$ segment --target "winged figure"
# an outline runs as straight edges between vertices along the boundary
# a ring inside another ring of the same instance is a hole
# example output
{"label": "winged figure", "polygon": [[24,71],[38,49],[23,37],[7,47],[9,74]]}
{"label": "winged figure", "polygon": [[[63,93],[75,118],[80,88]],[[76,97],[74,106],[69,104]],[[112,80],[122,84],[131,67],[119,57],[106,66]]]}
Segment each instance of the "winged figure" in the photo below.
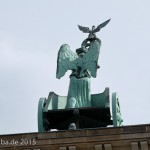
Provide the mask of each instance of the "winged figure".
{"label": "winged figure", "polygon": [[100,31],[100,29],[104,27],[109,23],[110,19],[106,21],[99,25],[95,28],[95,26],[93,25],[91,30],[90,31],[89,27],[85,27],[78,25],[79,29],[83,32],[85,33],[89,33],[88,39],[91,40],[91,39],[95,39],[96,38],[96,34],[95,33],[99,31]]}
{"label": "winged figure", "polygon": [[96,39],[91,42],[89,47],[88,48],[84,47],[84,46],[77,50],[77,54],[71,51],[69,45],[67,44],[63,44],[60,48],[59,53],[58,51],[57,65],[57,69],[56,76],[59,80],[62,76],[66,75],[65,74],[68,70],[72,70],[72,72],[71,76],[75,76],[77,78],[81,78],[93,76],[95,79],[98,66],[97,65],[99,54],[101,42],[99,39]]}

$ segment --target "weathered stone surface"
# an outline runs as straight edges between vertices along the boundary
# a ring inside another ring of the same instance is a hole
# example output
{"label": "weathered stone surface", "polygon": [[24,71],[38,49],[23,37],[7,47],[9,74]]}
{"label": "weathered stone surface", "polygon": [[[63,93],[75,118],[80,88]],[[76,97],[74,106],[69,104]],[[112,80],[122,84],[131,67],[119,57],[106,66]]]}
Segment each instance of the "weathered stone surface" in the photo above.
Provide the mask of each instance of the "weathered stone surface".
{"label": "weathered stone surface", "polygon": [[115,127],[105,128],[88,129],[80,130],[75,130],[57,131],[53,132],[33,133],[18,134],[8,135],[0,135],[0,150],[54,150],[84,150],[82,149],[91,150],[140,150],[148,150],[148,146],[150,145],[150,130],[147,130],[150,128],[150,124],[148,125],[126,126],[119,127],[113,128]]}

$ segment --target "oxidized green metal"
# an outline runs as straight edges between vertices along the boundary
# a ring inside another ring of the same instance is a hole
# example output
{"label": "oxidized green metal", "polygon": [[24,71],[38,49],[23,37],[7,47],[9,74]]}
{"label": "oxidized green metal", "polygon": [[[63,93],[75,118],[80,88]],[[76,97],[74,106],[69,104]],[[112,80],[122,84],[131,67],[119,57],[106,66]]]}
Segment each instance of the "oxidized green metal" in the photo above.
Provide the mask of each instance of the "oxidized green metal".
{"label": "oxidized green metal", "polygon": [[[54,93],[55,92],[50,92],[48,97],[46,100],[42,98],[39,102],[39,110],[42,110],[43,112],[39,114],[39,132],[47,131],[51,129],[65,130],[69,128],[68,127],[70,122],[74,122],[77,124],[78,120],[80,125],[77,125],[77,129],[78,128],[84,128],[105,127],[112,124],[110,112],[109,99],[109,88],[106,88],[103,93],[96,94],[92,94],[91,97],[91,107],[72,108],[66,109],[67,100],[67,96],[60,96]],[[41,117],[42,116],[44,117],[43,121]],[[75,112],[77,111],[78,113]]]}
{"label": "oxidized green metal", "polygon": [[94,25],[92,26],[92,30],[89,29],[89,27],[85,27],[78,25],[79,29],[83,32],[85,33],[89,33],[89,35],[87,39],[90,40],[94,38],[96,38],[96,34],[95,33],[99,31],[100,31],[100,29],[104,27],[109,23],[110,19],[106,21],[97,26],[97,27],[96,29]]}
{"label": "oxidized green metal", "polygon": [[46,131],[44,124],[44,118],[43,111],[44,107],[43,107],[46,99],[44,98],[40,98],[38,105],[38,131],[42,132]]}
{"label": "oxidized green metal", "polygon": [[90,80],[91,76],[96,78],[96,74],[98,67],[97,65],[100,48],[101,42],[98,38],[96,38],[92,40],[89,46],[90,47],[87,47],[87,43],[83,42],[81,48],[77,49],[77,54],[73,53],[70,49],[70,47],[66,44],[62,45],[58,53],[57,66],[57,71],[56,76],[57,78],[61,78],[66,72],[68,70],[72,70],[72,74],[70,76],[70,82],[68,94],[67,99],[67,103],[66,108],[88,107],[91,107],[91,101],[90,84]]}
{"label": "oxidized green metal", "polygon": [[120,109],[119,98],[117,93],[112,93],[112,108],[113,122],[114,127],[121,126],[121,125],[123,121],[121,117],[121,113]]}
{"label": "oxidized green metal", "polygon": [[95,26],[92,27],[92,30],[86,27],[79,26],[79,29],[85,33],[89,33],[88,38],[81,43],[81,47],[76,50],[76,53],[72,52],[68,44],[63,44],[60,48],[59,52],[58,52],[56,77],[59,79],[69,70],[73,71],[70,76],[70,83],[68,92],[68,96],[60,96],[54,93],[55,92],[50,92],[48,98],[42,98],[39,100],[38,113],[38,128],[39,132],[48,131],[52,129],[65,130],[73,126],[74,124],[75,128],[73,129],[80,128],[84,128],[107,127],[108,125],[112,125],[115,127],[120,126],[122,122],[119,101],[117,93],[112,93],[112,109],[113,119],[111,121],[109,91],[107,87],[103,93],[95,94],[91,94],[91,86],[90,88],[91,77],[96,78],[97,74],[97,69],[99,69],[98,60],[99,55],[100,51],[101,41],[100,39],[96,37],[95,33],[99,31],[103,27],[107,25],[110,19],[99,25],[95,30]]}

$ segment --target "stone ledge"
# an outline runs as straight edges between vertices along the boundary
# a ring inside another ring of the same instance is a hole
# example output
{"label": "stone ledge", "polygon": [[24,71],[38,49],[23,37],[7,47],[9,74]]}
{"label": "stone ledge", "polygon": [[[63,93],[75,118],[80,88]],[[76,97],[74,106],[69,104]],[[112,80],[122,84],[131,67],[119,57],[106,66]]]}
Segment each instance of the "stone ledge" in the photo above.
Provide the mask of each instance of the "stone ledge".
{"label": "stone ledge", "polygon": [[[13,143],[12,145],[8,144],[4,144],[0,143],[0,150],[2,149],[2,148],[7,150],[11,149],[11,150],[15,149],[22,150],[29,149],[34,150],[32,149],[46,150],[50,149],[55,150],[64,149],[77,150],[79,149],[96,150],[100,149],[105,150],[118,150],[119,146],[123,150],[124,150],[123,147],[127,150],[130,148],[130,150],[135,150],[140,148],[142,150],[148,150],[148,147],[150,143],[150,124],[149,124],[144,125],[126,126],[119,127],[97,128],[93,129],[73,130],[48,132],[38,133],[30,133],[18,134],[4,135],[0,135],[0,141],[2,138],[2,142],[15,140],[18,143]],[[27,143],[25,143],[21,144],[22,140],[26,140]]]}

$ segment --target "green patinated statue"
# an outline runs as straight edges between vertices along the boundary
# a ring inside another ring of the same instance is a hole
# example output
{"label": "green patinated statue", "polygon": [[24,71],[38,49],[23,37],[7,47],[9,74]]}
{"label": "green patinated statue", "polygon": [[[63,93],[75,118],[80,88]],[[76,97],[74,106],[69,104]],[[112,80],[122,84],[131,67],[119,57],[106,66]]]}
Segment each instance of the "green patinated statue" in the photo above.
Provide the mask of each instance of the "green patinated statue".
{"label": "green patinated statue", "polygon": [[96,29],[94,25],[92,26],[92,30],[89,29],[89,27],[85,27],[78,25],[79,29],[83,32],[85,33],[89,33],[89,35],[87,39],[90,40],[94,40],[92,39],[96,38],[96,34],[95,33],[99,31],[100,31],[100,29],[104,27],[109,23],[110,19],[108,20],[97,26],[97,27]]}
{"label": "green patinated statue", "polygon": [[104,92],[96,94],[91,94],[91,86],[90,88],[91,77],[96,78],[97,74],[97,69],[99,69],[98,60],[100,51],[101,41],[100,39],[96,37],[96,32],[100,31],[100,29],[107,25],[110,19],[95,27],[93,25],[91,31],[88,27],[78,26],[80,30],[84,32],[89,34],[87,38],[82,42],[80,48],[76,49],[76,53],[72,52],[68,44],[63,44],[60,48],[59,52],[58,52],[56,77],[59,79],[64,76],[67,71],[71,69],[70,79],[70,83],[67,96],[61,96],[52,92],[49,93],[48,98],[40,98],[38,108],[38,128],[39,132],[48,131],[52,129],[65,130],[102,127],[107,127],[108,125],[112,125],[115,127],[121,125],[122,121],[120,109],[119,100],[117,93],[112,93],[112,116],[110,110],[110,99],[109,88],[105,88]]}
{"label": "green patinated statue", "polygon": [[83,45],[83,43],[81,48],[76,50],[77,54],[73,53],[70,49],[69,45],[66,44],[62,45],[60,49],[58,54],[57,67],[57,72],[56,76],[57,78],[61,78],[66,72],[68,70],[72,70],[72,74],[70,76],[70,82],[68,94],[67,99],[67,103],[66,108],[83,107],[90,107],[91,105],[91,101],[90,84],[90,80],[91,76],[96,78],[96,74],[98,66],[97,64],[98,60],[99,53],[101,42],[99,39],[93,39],[93,41],[91,41],[89,48],[86,48],[86,45]]}
{"label": "green patinated statue", "polygon": [[59,80],[67,71],[68,70],[72,70],[72,72],[70,76],[70,82],[67,100],[66,108],[88,107],[91,107],[91,98],[90,81],[91,76],[95,78],[96,78],[97,70],[99,67],[98,63],[99,51],[100,53],[101,40],[96,37],[95,33],[99,31],[100,31],[100,29],[106,25],[107,25],[110,20],[110,19],[101,24],[95,29],[95,26],[93,26],[91,31],[88,27],[85,27],[79,26],[79,29],[85,33],[89,33],[89,35],[87,39],[83,41],[80,48],[76,50],[76,53],[73,53],[70,49],[69,45],[65,44],[61,46],[59,52],[58,51],[57,67],[57,71],[56,76]]}

